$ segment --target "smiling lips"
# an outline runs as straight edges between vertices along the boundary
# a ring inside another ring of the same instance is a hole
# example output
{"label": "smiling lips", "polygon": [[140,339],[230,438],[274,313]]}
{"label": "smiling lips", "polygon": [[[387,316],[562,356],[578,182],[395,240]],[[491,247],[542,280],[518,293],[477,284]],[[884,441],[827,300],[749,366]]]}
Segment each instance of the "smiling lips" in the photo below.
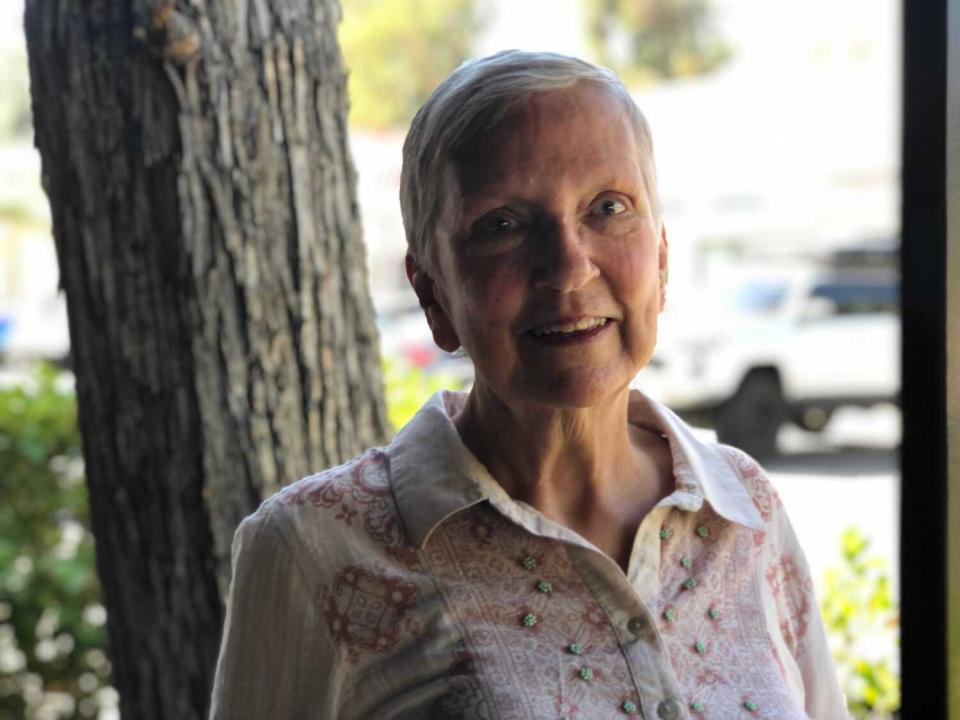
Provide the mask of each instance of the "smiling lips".
{"label": "smiling lips", "polygon": [[527,332],[528,336],[541,343],[552,344],[562,344],[583,341],[595,336],[605,329],[610,322],[609,318],[597,317],[585,317],[585,318],[534,327]]}
{"label": "smiling lips", "polygon": [[607,318],[595,317],[587,317],[576,321],[566,322],[536,327],[529,331],[538,336],[560,333],[570,333],[592,329],[607,322]]}

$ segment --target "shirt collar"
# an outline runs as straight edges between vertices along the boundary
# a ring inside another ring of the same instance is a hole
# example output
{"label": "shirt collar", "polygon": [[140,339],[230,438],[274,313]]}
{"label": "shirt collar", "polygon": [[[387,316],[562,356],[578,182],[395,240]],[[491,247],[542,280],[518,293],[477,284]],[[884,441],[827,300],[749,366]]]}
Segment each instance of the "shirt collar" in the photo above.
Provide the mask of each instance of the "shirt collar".
{"label": "shirt collar", "polygon": [[[453,514],[485,500],[493,500],[500,507],[512,502],[508,495],[463,443],[451,419],[465,406],[467,393],[442,391],[432,396],[395,438],[388,448],[391,479],[399,511],[411,542],[421,549],[437,525]],[[668,440],[672,455],[677,489],[660,503],[697,511],[705,500],[724,518],[755,530],[763,530],[762,519],[732,464],[718,445],[704,442],[695,437],[687,425],[669,409],[635,390],[630,390],[628,422],[661,433]]]}

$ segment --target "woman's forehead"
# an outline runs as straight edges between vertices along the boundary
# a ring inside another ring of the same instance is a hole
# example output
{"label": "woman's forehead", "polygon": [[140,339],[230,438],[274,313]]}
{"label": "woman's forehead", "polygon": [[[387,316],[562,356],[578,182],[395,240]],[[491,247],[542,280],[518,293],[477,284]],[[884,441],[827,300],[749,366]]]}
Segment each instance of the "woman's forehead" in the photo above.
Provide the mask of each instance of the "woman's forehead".
{"label": "woman's forehead", "polygon": [[580,173],[594,175],[634,173],[638,170],[638,152],[632,124],[619,99],[597,88],[583,84],[572,88],[535,95],[510,112],[491,130],[478,136],[453,162],[460,193],[466,196],[494,191],[502,184],[519,184],[552,178],[553,173]]}

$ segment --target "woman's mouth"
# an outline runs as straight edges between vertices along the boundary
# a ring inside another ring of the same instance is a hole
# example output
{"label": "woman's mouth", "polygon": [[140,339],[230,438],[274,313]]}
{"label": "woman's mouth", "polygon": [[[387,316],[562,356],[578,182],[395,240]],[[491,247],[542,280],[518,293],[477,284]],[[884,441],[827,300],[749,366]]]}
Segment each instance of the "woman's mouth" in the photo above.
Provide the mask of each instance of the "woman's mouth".
{"label": "woman's mouth", "polygon": [[556,345],[583,342],[596,336],[606,329],[611,322],[609,318],[595,317],[588,317],[572,321],[566,321],[553,324],[544,325],[533,328],[526,333],[530,338],[541,344]]}

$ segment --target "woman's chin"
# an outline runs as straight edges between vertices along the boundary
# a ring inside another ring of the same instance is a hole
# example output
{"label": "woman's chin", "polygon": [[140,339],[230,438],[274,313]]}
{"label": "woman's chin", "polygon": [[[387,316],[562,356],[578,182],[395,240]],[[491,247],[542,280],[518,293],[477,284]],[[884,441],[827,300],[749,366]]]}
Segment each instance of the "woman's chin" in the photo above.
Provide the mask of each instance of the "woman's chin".
{"label": "woman's chin", "polygon": [[624,373],[615,373],[608,370],[587,369],[571,371],[532,378],[519,387],[517,395],[522,395],[525,401],[560,409],[584,409],[609,404],[619,394],[626,391],[632,376],[627,378],[621,377]]}

